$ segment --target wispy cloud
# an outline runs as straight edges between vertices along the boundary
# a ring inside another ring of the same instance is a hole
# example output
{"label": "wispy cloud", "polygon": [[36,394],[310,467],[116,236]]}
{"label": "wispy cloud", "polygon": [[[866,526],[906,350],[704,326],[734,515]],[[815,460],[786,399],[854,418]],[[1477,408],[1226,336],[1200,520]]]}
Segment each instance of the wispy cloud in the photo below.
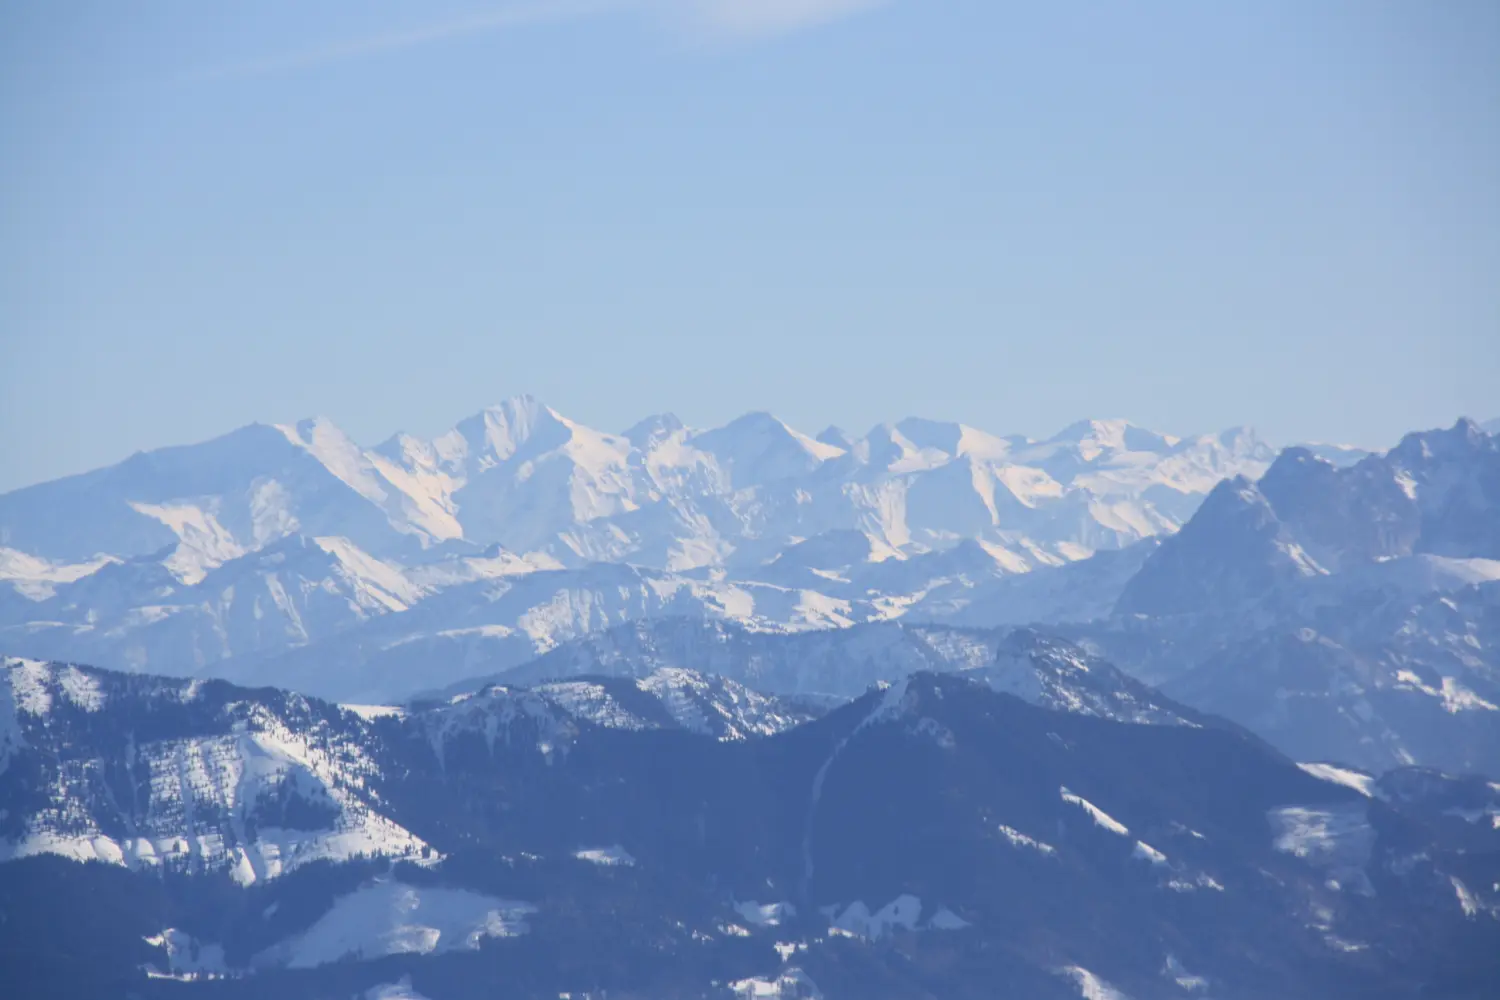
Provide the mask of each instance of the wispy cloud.
{"label": "wispy cloud", "polygon": [[715,35],[742,38],[762,37],[814,26],[857,13],[881,4],[885,0],[678,0],[662,0],[671,15],[685,19],[688,25]]}
{"label": "wispy cloud", "polygon": [[511,3],[486,12],[410,28],[338,41],[330,44],[215,68],[195,75],[196,79],[219,79],[276,74],[482,34],[494,33],[549,22],[570,21],[611,14],[632,13],[653,16],[700,37],[724,40],[759,38],[814,26],[879,5],[887,0],[535,0]]}

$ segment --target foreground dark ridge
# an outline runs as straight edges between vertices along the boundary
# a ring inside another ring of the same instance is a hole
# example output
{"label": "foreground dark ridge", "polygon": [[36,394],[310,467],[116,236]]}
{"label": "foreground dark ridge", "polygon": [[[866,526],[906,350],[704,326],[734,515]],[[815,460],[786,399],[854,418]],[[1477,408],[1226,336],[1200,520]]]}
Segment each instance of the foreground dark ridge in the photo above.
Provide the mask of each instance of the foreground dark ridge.
{"label": "foreground dark ridge", "polygon": [[[9,848],[87,841],[98,856],[118,844],[114,865],[35,856],[0,865],[8,978],[36,995],[348,996],[409,977],[411,991],[435,1000],[495,994],[554,998],[561,992],[670,997],[761,995],[1074,997],[1097,980],[1131,997],[1192,996],[1201,980],[1215,997],[1470,996],[1497,974],[1495,787],[1412,770],[1370,781],[1350,772],[1310,773],[1232,727],[1133,723],[1037,706],[968,677],[922,674],[772,736],[723,740],[678,728],[607,728],[536,692],[496,687],[448,706],[372,719],[296,694],[17,661],[7,668],[0,803]],[[147,978],[146,967],[190,982]]]}

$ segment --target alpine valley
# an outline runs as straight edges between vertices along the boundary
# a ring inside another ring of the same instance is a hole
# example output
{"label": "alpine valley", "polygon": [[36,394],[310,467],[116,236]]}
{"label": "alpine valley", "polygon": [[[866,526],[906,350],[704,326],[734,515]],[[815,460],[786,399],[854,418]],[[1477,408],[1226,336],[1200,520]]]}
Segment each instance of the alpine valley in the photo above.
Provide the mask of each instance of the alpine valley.
{"label": "alpine valley", "polygon": [[1275,450],[1244,429],[1182,440],[1117,421],[1085,421],[1042,441],[922,419],[811,437],[764,413],[702,431],[660,415],[618,434],[594,431],[526,397],[486,410],[431,441],[403,435],[366,449],[325,420],[245,429],[0,497],[0,983],[21,997],[544,998],[1081,998],[1085,1000],[1490,997],[1500,976],[1500,426],[1471,422],[1410,434],[1385,453],[1318,444]]}

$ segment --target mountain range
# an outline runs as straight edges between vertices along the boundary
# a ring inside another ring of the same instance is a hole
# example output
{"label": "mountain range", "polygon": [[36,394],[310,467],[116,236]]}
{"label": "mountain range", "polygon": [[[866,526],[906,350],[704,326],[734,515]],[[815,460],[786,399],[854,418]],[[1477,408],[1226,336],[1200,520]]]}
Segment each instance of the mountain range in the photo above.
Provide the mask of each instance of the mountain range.
{"label": "mountain range", "polygon": [[587,428],[526,396],[485,410],[431,441],[402,434],[366,450],[324,418],[282,426],[253,425],[201,444],[141,453],[113,467],[12,492],[0,498],[0,544],[55,566],[84,564],[102,555],[129,558],[162,553],[175,578],[196,584],[208,570],[289,535],[340,536],[380,559],[436,549],[466,554],[492,545],[567,567],[608,560],[672,571],[761,564],[794,542],[839,529],[861,530],[885,550],[942,548],[961,537],[983,537],[1015,566],[1063,561],[1176,528],[1220,477],[1264,468],[1274,453],[1246,430],[1183,440],[1113,421],[1084,421],[1042,441],[992,435],[961,424],[912,419],[877,427],[858,440],[832,428],[812,438],[766,413],[750,413],[722,427],[698,431],[667,415],[649,418],[618,435]]}
{"label": "mountain range", "polygon": [[[720,622],[726,635],[810,634],[785,649],[827,647],[848,658],[897,622],[971,628],[1031,625],[1074,640],[1103,660],[1204,710],[1230,716],[1293,754],[1381,771],[1404,763],[1483,771],[1500,756],[1500,666],[1493,651],[1500,631],[1500,486],[1495,437],[1473,422],[1410,435],[1387,454],[1318,446],[1272,451],[1245,430],[1181,441],[1118,422],[1084,421],[1043,442],[918,419],[878,427],[859,439],[831,430],[812,438],[760,413],[702,432],[658,416],[618,436],[594,432],[525,397],[485,411],[430,442],[404,436],[361,450],[327,421],[245,429],[204,444],[140,454],[115,467],[1,496],[0,646],[13,654],[293,689],[349,703],[393,703],[540,662],[584,664],[596,636],[660,626],[664,637]],[[769,689],[770,694],[856,694],[825,670]],[[932,659],[914,656],[860,672],[860,684],[894,679]],[[676,648],[661,662],[646,655],[631,668],[705,666]]]}
{"label": "mountain range", "polygon": [[[1328,766],[1297,766],[1253,736],[1137,687],[1121,702],[1121,678],[1026,632],[998,646],[991,661],[953,674],[918,672],[810,719],[687,671],[655,672],[637,682],[497,687],[403,711],[345,708],[287,692],[11,658],[0,691],[0,827],[7,861],[0,865],[0,954],[9,987],[26,996],[541,997],[1184,997],[1479,996],[1500,970],[1498,786],[1410,768],[1380,778]],[[738,719],[743,730],[700,725],[709,716]],[[671,706],[689,692],[700,700],[684,715]]]}
{"label": "mountain range", "polygon": [[[1046,440],[995,436],[965,425],[915,419],[879,426],[857,440],[833,428],[813,438],[766,414],[749,414],[717,429],[692,430],[670,416],[648,418],[622,434],[596,432],[525,396],[483,411],[429,442],[401,434],[372,449],[358,446],[326,419],[283,426],[254,425],[202,444],[137,454],[116,466],[0,495],[0,645],[13,652],[117,667],[281,684],[337,698],[386,699],[408,696],[413,662],[452,665],[448,681],[522,662],[570,638],[646,616],[709,616],[768,630],[825,628],[900,617],[919,605],[958,606],[972,589],[1173,533],[1223,476],[1262,473],[1275,453],[1247,430],[1180,440],[1117,421],[1083,421]],[[1080,595],[1080,615],[1100,610]]]}

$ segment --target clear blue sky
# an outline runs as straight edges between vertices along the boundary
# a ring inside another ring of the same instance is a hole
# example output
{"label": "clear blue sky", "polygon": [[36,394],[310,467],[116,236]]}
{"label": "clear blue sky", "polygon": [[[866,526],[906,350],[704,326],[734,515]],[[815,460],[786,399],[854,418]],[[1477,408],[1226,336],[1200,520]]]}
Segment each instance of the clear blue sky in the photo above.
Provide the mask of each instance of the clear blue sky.
{"label": "clear blue sky", "polygon": [[1407,428],[1500,415],[1500,5],[1490,0],[1247,0],[1243,2],[1001,3],[994,0],[601,0],[597,2],[84,2],[0,7],[0,490],[117,460],[137,449],[206,438],[246,423],[325,414],[370,444],[399,429],[432,434],[493,400],[528,391],[587,423],[614,430],[661,409],[702,426],[765,408],[810,431],[919,414],[1040,436],[1082,416],[1119,416],[1179,434],[1249,422],[1272,438],[1386,444]]}

